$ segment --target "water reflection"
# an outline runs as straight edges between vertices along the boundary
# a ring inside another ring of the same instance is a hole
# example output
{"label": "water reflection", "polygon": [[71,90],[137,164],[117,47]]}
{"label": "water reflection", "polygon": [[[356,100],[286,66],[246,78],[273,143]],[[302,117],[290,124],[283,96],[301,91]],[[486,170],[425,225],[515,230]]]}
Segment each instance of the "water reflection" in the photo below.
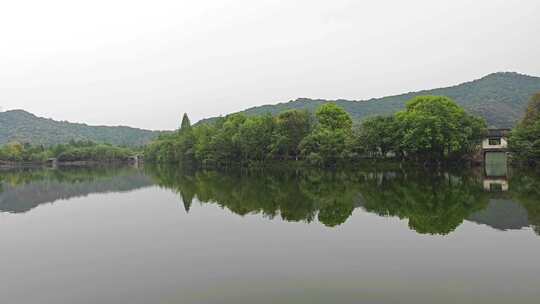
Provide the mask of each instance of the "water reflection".
{"label": "water reflection", "polygon": [[195,197],[202,203],[215,203],[237,214],[242,215],[253,213],[260,213],[269,218],[273,218],[278,215],[285,220],[311,222],[317,216],[319,221],[329,226],[335,226],[341,224],[351,215],[354,208],[358,203],[358,193],[356,188],[352,186],[358,176],[340,173],[316,171],[271,170],[246,172],[239,171],[224,173],[209,171],[186,172],[165,167],[155,167],[147,169],[158,185],[176,191],[181,197],[187,212]]}
{"label": "water reflection", "polygon": [[511,176],[509,183],[510,185],[510,197],[517,202],[527,210],[529,224],[540,236],[540,176],[538,173],[530,172],[520,172]]}
{"label": "water reflection", "polygon": [[[445,235],[451,233],[466,220],[501,230],[521,229],[530,226],[540,235],[540,174],[520,170],[506,171],[506,176],[488,177],[485,170],[428,171],[423,169],[405,168],[396,165],[389,168],[364,166],[360,169],[341,171],[270,169],[258,171],[193,171],[163,166],[156,167],[148,166],[142,170],[127,167],[115,168],[84,168],[36,170],[24,170],[0,172],[0,212],[19,213],[27,212],[41,204],[96,193],[119,192],[128,191],[156,184],[163,188],[176,192],[183,207],[188,214],[195,202],[203,204],[216,204],[238,215],[260,214],[265,218],[272,219],[278,217],[291,222],[317,222],[329,227],[336,227],[346,222],[357,209],[384,217],[395,217],[407,220],[409,228],[419,233]],[[492,172],[501,170],[492,166]]]}
{"label": "water reflection", "polygon": [[511,192],[486,191],[484,184],[488,178],[480,173],[472,171],[441,172],[398,168],[382,170],[368,167],[359,170],[334,172],[311,170],[270,170],[251,172],[182,171],[166,167],[150,167],[146,170],[155,180],[157,184],[178,193],[187,212],[195,199],[204,204],[216,204],[240,215],[259,213],[268,218],[280,217],[287,221],[312,222],[315,218],[324,225],[334,227],[345,223],[356,207],[381,216],[390,216],[408,220],[409,227],[419,233],[445,235],[450,233],[466,220],[487,225],[499,230],[518,229],[531,225],[538,233],[540,202],[540,177],[532,173],[526,174],[522,172],[514,174],[509,182]]}
{"label": "water reflection", "polygon": [[487,225],[499,230],[512,230],[521,229],[529,226],[528,213],[526,208],[508,198],[492,198],[486,207],[468,217],[468,220],[481,224]]}
{"label": "water reflection", "polygon": [[0,212],[17,213],[24,213],[44,203],[51,203],[61,199],[66,199],[83,196],[94,193],[124,192],[152,185],[151,179],[139,170],[129,167],[82,167],[77,168],[49,169],[25,169],[0,172]]}
{"label": "water reflection", "polygon": [[379,180],[371,179],[359,185],[362,195],[365,199],[364,209],[385,216],[395,216],[408,219],[409,227],[420,233],[439,234],[447,234],[453,231],[471,214],[486,207],[488,203],[488,196],[473,175],[460,175],[448,173],[429,173],[416,171],[406,174],[402,173],[392,178],[383,177]]}

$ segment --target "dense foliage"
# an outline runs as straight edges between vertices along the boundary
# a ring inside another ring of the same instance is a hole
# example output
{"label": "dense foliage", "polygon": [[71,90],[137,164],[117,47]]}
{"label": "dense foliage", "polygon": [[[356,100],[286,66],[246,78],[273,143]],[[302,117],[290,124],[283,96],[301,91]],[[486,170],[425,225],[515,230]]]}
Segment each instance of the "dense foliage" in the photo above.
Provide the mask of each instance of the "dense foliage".
{"label": "dense foliage", "polygon": [[474,152],[487,130],[484,120],[468,114],[452,100],[446,97],[431,96],[415,97],[407,103],[405,111],[397,112],[395,120],[398,124],[402,141],[398,141],[400,152],[416,158],[425,159],[457,159]]}
{"label": "dense foliage", "polygon": [[[510,128],[516,125],[526,106],[526,102],[529,97],[540,90],[540,78],[514,73],[494,73],[477,80],[450,87],[408,93],[399,95],[361,101],[339,100],[333,102],[347,111],[355,121],[361,121],[373,115],[390,115],[405,108],[405,102],[417,96],[430,95],[447,96],[455,101],[469,113],[484,118],[487,122],[489,127]],[[293,109],[306,110],[314,112],[320,105],[331,102],[327,100],[302,98],[289,102],[250,108],[241,112],[249,116],[254,116],[268,113],[276,115],[284,111]],[[216,117],[202,121],[207,122],[214,121]]]}
{"label": "dense foliage", "polygon": [[0,161],[9,162],[42,162],[46,161],[49,155],[43,146],[33,146],[29,144],[22,144],[18,142],[13,142],[6,145],[0,147]]}
{"label": "dense foliage", "polygon": [[509,142],[509,147],[512,152],[513,157],[520,162],[527,163],[532,165],[540,163],[540,93],[537,93],[530,99],[525,116],[518,126],[512,130]]}
{"label": "dense foliage", "polygon": [[32,162],[36,163],[43,162],[50,158],[55,158],[59,161],[65,162],[76,161],[98,161],[102,162],[125,161],[135,153],[129,148],[118,147],[106,144],[98,144],[88,141],[72,141],[67,144],[61,144],[50,147],[45,147],[42,145],[37,145],[23,144],[15,142],[0,147],[0,162]]}
{"label": "dense foliage", "polygon": [[314,165],[323,166],[334,166],[339,163],[367,157],[384,157],[391,156],[426,161],[458,160],[474,152],[485,131],[485,122],[481,119],[471,116],[448,97],[424,96],[412,99],[407,105],[407,109],[389,117],[375,117],[367,120],[358,128],[353,126],[353,122],[348,113],[335,104],[327,103],[320,106],[313,116],[309,111],[293,110],[284,112],[274,117],[268,114],[260,116],[247,116],[243,114],[234,114],[218,120],[211,124],[202,124],[192,127],[185,114],[180,129],[173,134],[164,134],[146,148],[145,157],[148,161],[190,164],[221,167],[238,164],[245,165],[273,160],[304,160]]}
{"label": "dense foliage", "polygon": [[49,146],[59,144],[65,144],[72,140],[81,141],[92,141],[98,143],[106,143],[114,145],[131,146],[131,147],[142,146],[156,138],[159,132],[145,130],[127,127],[89,126],[85,124],[72,123],[63,121],[55,121],[51,119],[42,118],[21,110],[14,110],[12,111],[0,112],[0,145],[4,145],[11,142],[31,143],[37,145],[42,145]]}

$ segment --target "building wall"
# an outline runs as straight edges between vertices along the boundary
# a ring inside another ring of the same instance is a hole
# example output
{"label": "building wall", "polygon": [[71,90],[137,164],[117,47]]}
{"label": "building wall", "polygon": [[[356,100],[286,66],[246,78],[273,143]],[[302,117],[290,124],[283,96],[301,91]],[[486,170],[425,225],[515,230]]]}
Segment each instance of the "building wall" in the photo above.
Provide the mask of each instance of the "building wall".
{"label": "building wall", "polygon": [[506,149],[508,146],[507,139],[505,138],[501,138],[501,142],[500,145],[490,145],[489,143],[489,139],[487,138],[482,141],[482,148],[485,149]]}
{"label": "building wall", "polygon": [[485,154],[484,165],[485,175],[491,177],[497,177],[506,176],[508,168],[507,167],[507,156],[505,152],[486,152]]}
{"label": "building wall", "polygon": [[[509,187],[508,181],[504,179],[484,179],[483,184],[484,190],[489,192],[494,191],[499,191],[504,192],[508,191]],[[493,190],[496,189],[498,190]]]}

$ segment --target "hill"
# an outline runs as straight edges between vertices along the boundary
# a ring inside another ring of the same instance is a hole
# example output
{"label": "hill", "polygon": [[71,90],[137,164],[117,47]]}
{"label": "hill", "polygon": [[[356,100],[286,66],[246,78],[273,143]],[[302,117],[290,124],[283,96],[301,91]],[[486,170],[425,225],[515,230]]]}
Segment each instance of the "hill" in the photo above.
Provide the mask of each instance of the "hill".
{"label": "hill", "polygon": [[113,127],[105,126],[91,126],[84,124],[59,121],[38,117],[28,112],[21,110],[11,110],[13,111],[0,112],[0,145],[13,141],[18,141],[23,143],[27,143],[50,145],[69,142],[71,140],[90,140],[99,143],[108,143],[116,145],[136,146],[140,146],[149,142],[159,134],[159,132],[140,129],[122,126]]}
{"label": "hill", "polygon": [[[398,95],[359,101],[341,99],[334,101],[315,99],[301,98],[287,102],[273,105],[264,105],[247,109],[240,112],[250,115],[254,115],[267,113],[276,114],[289,109],[306,109],[312,111],[324,103],[334,102],[345,109],[357,121],[372,115],[385,114],[390,114],[403,109],[406,101],[416,96],[423,95],[444,95],[453,99],[471,113],[486,118],[489,127],[512,128],[522,116],[530,96],[540,91],[540,78],[511,72],[502,72],[490,74],[480,79],[449,87],[407,93]],[[202,120],[198,123],[205,123],[215,120],[216,118]]]}

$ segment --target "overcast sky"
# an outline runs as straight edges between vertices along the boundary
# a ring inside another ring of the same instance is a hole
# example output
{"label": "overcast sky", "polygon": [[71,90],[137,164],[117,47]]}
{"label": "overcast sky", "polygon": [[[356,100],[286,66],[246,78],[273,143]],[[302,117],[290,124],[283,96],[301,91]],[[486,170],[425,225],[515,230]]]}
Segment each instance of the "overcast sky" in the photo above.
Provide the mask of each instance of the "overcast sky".
{"label": "overcast sky", "polygon": [[170,129],[178,127],[182,112],[188,112],[193,121],[206,117],[228,113],[257,105],[280,102],[301,97],[363,99],[451,85],[481,77],[495,71],[511,71],[540,76],[540,0],[499,0],[481,1],[459,0],[402,0],[352,1],[345,0],[261,1],[257,0],[135,1],[18,0],[0,2],[0,106],[4,109],[24,109],[44,117],[92,124],[125,125],[153,129]]}

